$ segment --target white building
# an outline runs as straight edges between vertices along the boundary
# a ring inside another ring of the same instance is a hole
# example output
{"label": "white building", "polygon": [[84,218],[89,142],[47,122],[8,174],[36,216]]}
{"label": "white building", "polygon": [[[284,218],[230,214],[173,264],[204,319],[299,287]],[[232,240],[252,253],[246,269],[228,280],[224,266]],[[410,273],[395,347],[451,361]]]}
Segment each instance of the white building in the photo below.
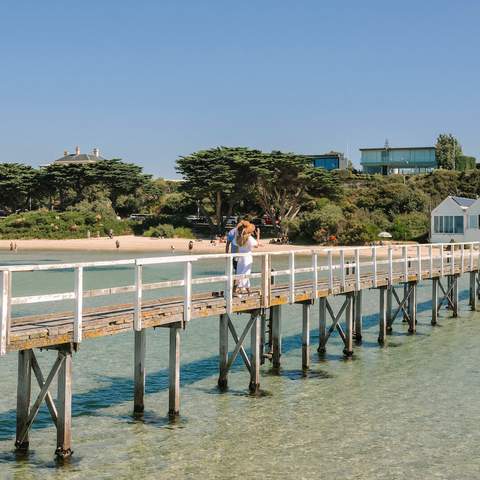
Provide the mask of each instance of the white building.
{"label": "white building", "polygon": [[449,196],[438,205],[431,213],[431,243],[448,243],[452,241],[459,242],[480,241],[480,199],[472,199],[463,197]]}

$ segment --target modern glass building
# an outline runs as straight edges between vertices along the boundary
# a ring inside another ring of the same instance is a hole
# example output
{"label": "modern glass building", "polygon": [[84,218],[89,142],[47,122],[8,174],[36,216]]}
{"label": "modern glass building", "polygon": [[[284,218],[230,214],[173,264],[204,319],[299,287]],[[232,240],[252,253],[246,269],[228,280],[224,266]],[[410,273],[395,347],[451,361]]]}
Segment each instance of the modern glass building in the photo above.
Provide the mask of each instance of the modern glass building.
{"label": "modern glass building", "polygon": [[437,168],[437,163],[435,151],[435,147],[405,147],[393,148],[387,146],[380,148],[361,148],[361,164],[364,172],[371,174],[381,174],[385,175],[396,174],[407,174],[424,173],[429,172]]}
{"label": "modern glass building", "polygon": [[305,156],[311,159],[314,167],[319,168],[323,168],[327,170],[344,169],[347,167],[347,162],[343,154],[344,153],[332,152],[327,154],[311,155],[307,155]]}

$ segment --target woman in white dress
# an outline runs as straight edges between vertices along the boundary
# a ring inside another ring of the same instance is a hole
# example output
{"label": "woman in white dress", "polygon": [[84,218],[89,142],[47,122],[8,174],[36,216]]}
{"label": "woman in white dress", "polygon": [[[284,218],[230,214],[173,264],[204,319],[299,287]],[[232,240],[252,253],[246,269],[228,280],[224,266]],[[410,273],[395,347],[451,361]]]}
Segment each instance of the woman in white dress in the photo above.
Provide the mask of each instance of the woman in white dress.
{"label": "woman in white dress", "polygon": [[[247,275],[251,274],[253,259],[252,251],[258,244],[257,240],[252,237],[252,234],[255,230],[255,226],[250,223],[244,222],[238,226],[234,241],[237,249],[237,253],[242,253],[247,255],[238,257],[237,271],[237,275]],[[240,294],[244,291],[250,294],[250,278],[243,278],[238,280],[237,286],[237,290]]]}

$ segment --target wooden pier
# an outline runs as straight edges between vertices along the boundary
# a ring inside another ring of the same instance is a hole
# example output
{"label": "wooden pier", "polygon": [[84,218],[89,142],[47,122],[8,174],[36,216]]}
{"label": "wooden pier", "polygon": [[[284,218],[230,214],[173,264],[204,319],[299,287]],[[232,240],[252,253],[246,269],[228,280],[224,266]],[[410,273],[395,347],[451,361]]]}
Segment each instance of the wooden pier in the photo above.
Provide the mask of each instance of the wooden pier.
{"label": "wooden pier", "polygon": [[[156,327],[170,328],[168,415],[175,416],[180,413],[180,349],[181,333],[190,321],[219,315],[219,369],[218,388],[227,390],[229,371],[239,354],[249,373],[249,390],[255,394],[260,387],[260,367],[268,360],[277,371],[281,366],[282,344],[282,304],[300,304],[302,312],[302,369],[310,368],[311,305],[317,304],[319,309],[319,341],[317,350],[320,355],[325,354],[329,340],[336,331],[343,342],[343,353],[347,359],[354,354],[354,345],[360,345],[362,338],[362,292],[367,289],[376,289],[378,293],[378,343],[383,346],[399,318],[408,324],[408,332],[413,335],[416,330],[417,300],[417,284],[431,279],[432,289],[431,325],[437,324],[441,307],[447,306],[454,317],[458,315],[458,278],[468,273],[470,290],[469,301],[472,311],[477,309],[479,289],[480,242],[452,244],[400,245],[384,247],[349,247],[254,253],[254,264],[260,269],[249,276],[253,283],[251,294],[234,296],[234,282],[244,276],[234,274],[231,254],[175,256],[85,263],[6,266],[0,268],[0,355],[18,351],[17,423],[15,447],[20,450],[28,450],[30,429],[42,403],[46,403],[57,432],[57,455],[64,458],[72,453],[71,409],[72,405],[72,366],[74,353],[85,340],[134,330],[133,363],[134,387],[134,415],[142,415],[144,410],[146,329]],[[16,297],[12,295],[12,277],[38,271],[55,271],[60,270],[73,271],[75,287],[71,292]],[[131,267],[134,282],[130,285],[90,290],[84,290],[84,272],[93,267]],[[21,317],[11,314],[17,305],[73,300],[73,311]],[[182,279],[151,283],[144,283],[144,266],[173,264],[181,265]],[[215,276],[192,276],[192,264],[224,260],[224,274]],[[36,359],[35,349],[55,349],[57,357],[49,373],[45,377]],[[144,292],[170,288],[181,289],[182,295],[144,300]],[[112,297],[112,304],[104,307],[84,308],[84,300],[92,297]],[[248,313],[251,317],[242,331],[238,331],[234,319],[234,313]],[[223,288],[204,293],[193,292],[195,285],[221,284]],[[273,258],[288,257],[288,269],[272,270]],[[39,396],[31,403],[32,372],[40,388]],[[133,303],[115,303],[113,299],[120,294],[134,295]],[[342,296],[342,304],[335,312],[331,296]],[[50,386],[57,377],[58,391],[55,401],[50,391]],[[298,259],[308,260],[308,266],[297,267]],[[244,348],[245,340],[250,333],[250,352]],[[233,349],[229,348],[230,337],[233,341]]]}

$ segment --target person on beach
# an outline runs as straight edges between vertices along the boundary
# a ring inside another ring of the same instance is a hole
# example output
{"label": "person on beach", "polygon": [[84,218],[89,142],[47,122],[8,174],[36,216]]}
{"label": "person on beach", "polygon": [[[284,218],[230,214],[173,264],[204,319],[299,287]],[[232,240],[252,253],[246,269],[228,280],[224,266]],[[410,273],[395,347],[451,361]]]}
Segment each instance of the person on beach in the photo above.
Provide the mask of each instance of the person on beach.
{"label": "person on beach", "polygon": [[[236,253],[247,254],[237,258],[237,262],[236,273],[239,275],[250,275],[253,262],[253,257],[252,253],[253,249],[258,246],[258,242],[252,235],[255,231],[255,226],[249,222],[245,221],[237,225],[236,234],[232,244],[236,249]],[[238,281],[236,288],[236,293],[244,293],[242,292],[250,293],[250,278],[243,278]]]}
{"label": "person on beach", "polygon": [[188,244],[188,249],[190,253],[193,250],[194,244],[192,240],[190,240]]}
{"label": "person on beach", "polygon": [[120,247],[120,241],[117,239],[115,243],[116,244],[116,248],[119,249]]}

